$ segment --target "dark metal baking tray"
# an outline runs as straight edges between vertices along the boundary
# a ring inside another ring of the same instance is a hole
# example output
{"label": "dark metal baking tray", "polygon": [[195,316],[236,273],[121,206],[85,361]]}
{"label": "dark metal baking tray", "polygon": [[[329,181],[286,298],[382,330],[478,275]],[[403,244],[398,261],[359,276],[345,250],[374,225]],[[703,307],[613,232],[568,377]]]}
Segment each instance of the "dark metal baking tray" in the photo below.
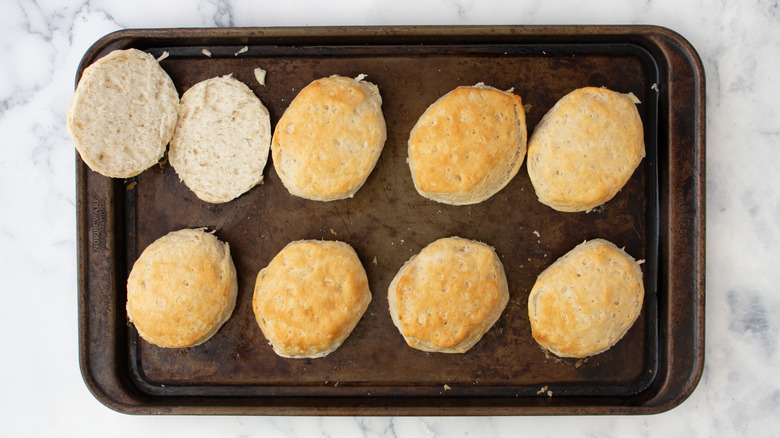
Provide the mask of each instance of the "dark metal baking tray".
{"label": "dark metal baking tray", "polygon": [[[132,179],[108,179],[91,171],[76,155],[80,364],[86,385],[102,403],[120,412],[139,414],[413,415],[642,414],[662,412],[679,404],[692,392],[701,375],[704,358],[704,128],[705,118],[704,71],[694,48],[676,32],[653,26],[481,26],[477,27],[345,27],[122,30],[98,40],[83,57],[76,80],[87,66],[112,50],[132,47],[168,57],[161,61],[181,94],[198,81],[228,73],[249,85],[269,109],[273,126],[300,89],[321,76],[364,74],[380,88],[389,133],[376,169],[353,199],[325,203],[289,196],[268,160],[264,183],[225,205],[202,203],[182,184],[166,160]],[[449,206],[422,199],[413,188],[406,159],[406,141],[412,126],[428,105],[452,88],[479,82],[503,89],[513,88],[526,104],[529,133],[555,101],[574,88],[599,85],[638,96],[648,154],[624,189],[604,206],[589,213],[559,213],[537,202],[525,166],[506,188],[489,200],[474,206]],[[363,318],[343,346],[323,359],[295,360],[276,357],[255,323],[250,303],[256,274],[288,242],[301,239],[336,239],[350,243],[365,264],[374,298]],[[494,245],[506,268],[512,298],[498,322],[472,350],[462,355],[424,353],[407,347],[388,316],[386,290],[396,271],[410,256],[435,239],[455,234]],[[581,362],[547,357],[530,336],[526,299],[538,273],[582,240],[598,237],[610,240],[644,262],[646,296],[641,317],[623,339],[609,351]],[[126,278],[136,258],[148,244],[171,230],[207,226],[230,245],[239,277],[238,302],[233,316],[211,340],[191,349],[160,349],[141,340],[125,316]],[[267,70],[267,84],[261,86],[252,74],[257,67]]]}

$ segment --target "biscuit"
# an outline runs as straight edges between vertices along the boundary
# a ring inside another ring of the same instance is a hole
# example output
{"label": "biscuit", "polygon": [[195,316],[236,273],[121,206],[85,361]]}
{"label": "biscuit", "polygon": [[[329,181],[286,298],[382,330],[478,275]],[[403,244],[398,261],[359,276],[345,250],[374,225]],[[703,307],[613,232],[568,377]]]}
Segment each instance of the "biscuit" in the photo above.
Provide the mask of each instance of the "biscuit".
{"label": "biscuit", "polygon": [[536,127],[530,138],[528,148],[528,173],[539,201],[559,211],[570,212],[588,211],[610,200],[626,184],[645,155],[643,125],[636,106],[639,102],[633,94],[623,94],[603,88],[588,87],[575,90],[560,99],[545,115]]}
{"label": "biscuit", "polygon": [[282,182],[292,195],[312,200],[329,201],[352,197],[362,186],[375,166],[384,146],[387,135],[385,122],[381,107],[382,100],[377,86],[364,80],[362,75],[355,79],[335,76],[315,80],[300,91],[280,119],[274,131],[271,150],[274,167]]}
{"label": "biscuit", "polygon": [[273,258],[267,267],[259,272],[254,289],[253,308],[257,322],[263,334],[278,355],[287,358],[313,358],[324,357],[337,349],[354,329],[370,303],[371,297],[366,273],[357,255],[350,245],[336,241],[301,240],[290,243]]}
{"label": "biscuit", "polygon": [[237,294],[237,282],[236,271],[230,255],[229,245],[218,240],[214,235],[198,229],[185,229],[169,233],[149,245],[135,262],[127,281],[127,302],[126,307],[129,318],[143,339],[160,347],[181,348],[199,345],[213,336],[231,315],[235,306]]}
{"label": "biscuit", "polygon": [[263,170],[268,159],[271,137],[270,115],[267,109],[249,87],[231,76],[223,76],[205,80],[194,85],[182,95],[178,121],[174,135],[170,142],[169,161],[184,184],[194,192],[199,199],[211,203],[224,203],[236,198],[263,181]]}
{"label": "biscuit", "polygon": [[493,248],[482,243],[458,237],[450,237],[434,241],[404,264],[390,284],[388,291],[388,302],[392,320],[410,347],[429,352],[464,353],[477,343],[496,322],[507,305],[509,296],[507,280],[503,266]]}
{"label": "biscuit", "polygon": [[621,339],[639,316],[643,303],[644,289],[640,264],[629,255],[606,240],[596,239],[582,243],[560,258],[541,273],[531,291],[528,300],[528,309],[533,338],[545,349],[560,357],[584,358],[606,351]]}
{"label": "biscuit", "polygon": [[66,116],[68,130],[83,161],[93,170],[105,176],[119,178],[130,178],[151,167],[162,158],[176,126],[179,96],[171,79],[151,54],[135,49],[113,51],[84,69]]}
{"label": "biscuit", "polygon": [[424,112],[411,131],[408,143],[409,164],[415,188],[420,195],[441,203],[457,205],[476,204],[489,198],[506,186],[519,171],[526,153],[527,132],[524,109],[520,97],[508,91],[501,91],[480,83],[474,86],[457,88],[441,97]]}

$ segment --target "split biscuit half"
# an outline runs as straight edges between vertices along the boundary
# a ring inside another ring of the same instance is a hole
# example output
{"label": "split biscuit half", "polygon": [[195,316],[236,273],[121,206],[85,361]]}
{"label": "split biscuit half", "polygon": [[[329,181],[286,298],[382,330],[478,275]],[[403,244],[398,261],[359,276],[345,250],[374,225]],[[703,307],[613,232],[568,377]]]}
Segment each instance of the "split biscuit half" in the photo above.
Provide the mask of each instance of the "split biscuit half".
{"label": "split biscuit half", "polygon": [[182,95],[178,121],[175,133],[170,143],[169,161],[184,184],[193,191],[198,198],[208,203],[224,203],[235,199],[263,181],[263,173],[269,154],[271,138],[270,114],[259,99],[247,85],[229,75],[207,79],[196,84]]}
{"label": "split biscuit half", "polygon": [[85,68],[78,84],[66,116],[67,128],[82,159],[91,169],[107,177],[129,178],[139,174],[157,163],[163,156],[176,126],[178,114],[179,95],[171,79],[151,54],[135,49],[113,51]]}

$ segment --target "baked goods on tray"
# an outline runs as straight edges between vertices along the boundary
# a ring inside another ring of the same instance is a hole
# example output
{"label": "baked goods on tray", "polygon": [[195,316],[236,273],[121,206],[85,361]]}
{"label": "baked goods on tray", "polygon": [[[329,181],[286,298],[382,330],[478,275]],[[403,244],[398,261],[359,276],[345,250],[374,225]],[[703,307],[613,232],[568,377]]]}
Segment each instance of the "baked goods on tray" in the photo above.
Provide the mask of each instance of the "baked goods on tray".
{"label": "baked goods on tray", "polygon": [[608,241],[601,239],[593,239],[578,245],[551,265],[540,274],[529,295],[528,310],[533,337],[543,348],[560,357],[582,358],[606,351],[621,339],[637,319],[641,311],[644,297],[644,288],[640,264],[624,251]]}
{"label": "baked goods on tray", "polygon": [[331,201],[352,197],[362,186],[375,166],[383,149],[387,136],[385,120],[382,111],[382,99],[377,86],[363,79],[362,75],[354,79],[340,76],[333,76],[315,80],[301,90],[286,110],[275,127],[271,149],[274,167],[284,185],[292,195],[312,200]]}
{"label": "baked goods on tray", "polygon": [[482,243],[458,237],[449,237],[434,241],[414,256],[401,267],[388,288],[388,301],[391,318],[409,346],[423,351],[449,353],[464,353],[474,346],[496,322],[508,303],[509,295],[506,275],[502,264],[492,247]]}
{"label": "baked goods on tray", "polygon": [[271,129],[269,112],[259,99],[247,85],[229,75],[207,79],[196,84],[182,94],[178,121],[175,132],[170,142],[169,161],[182,181],[202,200],[211,203],[223,203],[233,200],[263,181],[263,173],[269,154],[271,138]]}
{"label": "baked goods on tray", "polygon": [[350,245],[337,241],[302,240],[289,243],[271,261],[267,267],[260,270],[256,280],[253,298],[253,307],[256,320],[262,332],[278,355],[289,358],[313,358],[324,357],[337,349],[355,328],[371,301],[371,296],[365,271],[357,255]]}
{"label": "baked goods on tray", "polygon": [[228,244],[220,241],[216,236],[201,229],[184,229],[171,232],[161,237],[145,248],[134,264],[127,280],[127,302],[126,307],[129,318],[143,339],[159,347],[180,348],[196,346],[210,339],[230,317],[235,307],[237,294],[237,277]]}
{"label": "baked goods on tray", "polygon": [[638,100],[632,93],[623,94],[605,88],[587,87],[572,91],[559,100],[545,115],[535,127],[528,144],[528,173],[540,202],[560,211],[569,212],[588,211],[610,200],[628,181],[645,155],[643,125],[636,107]]}
{"label": "baked goods on tray", "polygon": [[83,161],[93,170],[105,176],[119,178],[128,178],[138,174],[157,163],[163,156],[177,122],[179,97],[173,82],[151,54],[135,49],[113,51],[84,69],[67,114],[67,128]]}
{"label": "baked goods on tray", "polygon": [[476,204],[486,200],[506,186],[519,171],[526,153],[527,132],[524,109],[521,98],[515,94],[478,83],[473,86],[458,87],[443,96],[429,106],[412,129],[408,142],[409,165],[415,187],[420,195],[438,202],[456,205]]}

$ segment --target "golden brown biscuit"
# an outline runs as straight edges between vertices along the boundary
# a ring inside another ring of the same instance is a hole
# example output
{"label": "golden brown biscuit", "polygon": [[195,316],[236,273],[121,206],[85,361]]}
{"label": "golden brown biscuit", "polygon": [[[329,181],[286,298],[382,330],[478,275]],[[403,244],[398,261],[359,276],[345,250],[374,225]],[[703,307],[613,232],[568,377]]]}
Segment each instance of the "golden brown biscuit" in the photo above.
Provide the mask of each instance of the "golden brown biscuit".
{"label": "golden brown biscuit", "polygon": [[179,96],[171,79],[151,54],[135,49],[114,51],[96,61],[84,70],[67,113],[67,128],[83,161],[93,170],[107,177],[128,178],[136,175],[157,163],[163,155],[176,125]]}
{"label": "golden brown biscuit", "polygon": [[311,358],[324,357],[339,347],[352,331],[366,310],[371,299],[366,273],[355,251],[346,243],[335,241],[302,240],[290,243],[275,256],[266,268],[262,269],[258,274],[253,297],[253,307],[257,323],[277,354],[289,358]]}
{"label": "golden brown biscuit", "polygon": [[575,90],[560,99],[539,122],[530,138],[528,146],[528,172],[539,201],[559,211],[572,212],[587,211],[608,201],[626,184],[645,155],[643,125],[636,107],[638,101],[633,94],[622,94],[603,88],[588,87]]}
{"label": "golden brown biscuit", "polygon": [[194,346],[203,343],[215,334],[231,315],[235,305],[237,293],[236,271],[230,255],[229,245],[218,240],[214,235],[198,229],[186,229],[172,232],[158,239],[146,248],[134,264],[127,282],[127,310],[130,321],[134,324],[140,336],[147,341],[160,347],[181,348]]}
{"label": "golden brown biscuit", "polygon": [[457,205],[474,204],[486,200],[505,187],[518,172],[525,156],[527,135],[524,109],[520,96],[480,84],[470,87],[459,87],[443,96],[431,105],[420,118],[410,133],[408,144],[409,165],[415,187],[422,196],[443,203]]}
{"label": "golden brown biscuit", "polygon": [[362,75],[355,79],[335,76],[316,80],[301,90],[280,119],[274,131],[271,148],[274,167],[284,185],[292,195],[312,200],[329,201],[352,197],[363,185],[376,164],[386,140],[386,126],[381,107],[382,100],[377,86],[362,79]]}
{"label": "golden brown biscuit", "polygon": [[457,237],[438,239],[427,246],[418,254],[405,263],[393,280],[388,290],[388,299],[391,318],[409,346],[423,351],[449,353],[466,353],[496,322],[506,306],[509,297],[507,281],[502,263],[492,248],[482,243]]}
{"label": "golden brown biscuit", "polygon": [[540,274],[529,296],[528,308],[533,337],[542,347],[560,357],[582,358],[600,353],[610,348],[621,339],[639,316],[643,304],[644,292],[641,267],[632,257],[606,240],[594,239],[580,244],[551,265]]}

